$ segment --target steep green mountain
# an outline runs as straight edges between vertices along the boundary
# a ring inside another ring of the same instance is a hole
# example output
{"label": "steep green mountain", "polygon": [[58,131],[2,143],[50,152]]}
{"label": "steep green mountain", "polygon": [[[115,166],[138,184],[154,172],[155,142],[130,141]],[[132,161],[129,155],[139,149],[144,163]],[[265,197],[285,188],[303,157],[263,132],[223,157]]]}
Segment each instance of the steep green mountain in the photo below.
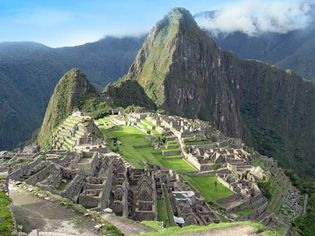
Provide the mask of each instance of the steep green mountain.
{"label": "steep green mountain", "polygon": [[88,97],[97,95],[96,89],[90,83],[86,78],[84,74],[78,69],[72,69],[63,76],[58,83],[51,98],[50,99],[43,122],[38,137],[38,141],[41,146],[45,146],[47,139],[51,134],[52,131],[65,119],[75,110],[79,108],[80,102]]}
{"label": "steep green mountain", "polygon": [[300,173],[314,175],[313,169],[315,165],[313,144],[315,139],[314,127],[315,119],[315,96],[314,85],[310,82],[304,80],[292,71],[288,71],[253,60],[242,60],[232,54],[221,51],[207,33],[200,29],[189,12],[184,9],[178,8],[173,10],[161,21],[155,26],[148,36],[143,46],[138,53],[128,73],[121,82],[136,81],[144,90],[148,98],[152,100],[157,106],[172,114],[211,121],[216,127],[228,135],[241,138],[264,154],[275,157],[285,166],[298,168]]}
{"label": "steep green mountain", "polygon": [[[29,139],[34,131],[40,127],[50,97],[60,77],[72,68],[78,67],[85,71],[90,81],[98,88],[102,88],[108,83],[116,80],[126,73],[138,49],[140,48],[143,41],[143,37],[125,37],[121,38],[107,37],[96,42],[75,47],[57,48],[56,49],[47,47],[41,44],[29,42],[12,42],[0,43],[0,63],[1,79],[0,94],[5,94],[0,103],[7,108],[0,111],[0,120],[5,122],[0,122],[0,136],[3,137],[0,141],[0,150],[14,148],[19,143]],[[19,94],[15,97],[24,99],[14,99],[14,94]]]}

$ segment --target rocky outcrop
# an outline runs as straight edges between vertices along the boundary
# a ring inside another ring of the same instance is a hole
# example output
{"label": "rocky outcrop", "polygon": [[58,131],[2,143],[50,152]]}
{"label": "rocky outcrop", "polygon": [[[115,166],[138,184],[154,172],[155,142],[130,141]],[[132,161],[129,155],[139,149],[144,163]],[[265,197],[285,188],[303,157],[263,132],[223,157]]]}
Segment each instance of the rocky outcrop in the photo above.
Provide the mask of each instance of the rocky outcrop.
{"label": "rocky outcrop", "polygon": [[[144,90],[148,98],[152,100],[158,107],[165,109],[168,113],[193,118],[197,118],[210,121],[226,135],[242,138],[255,147],[264,154],[278,158],[284,165],[291,166],[297,164],[301,171],[307,172],[308,162],[315,166],[314,153],[312,145],[315,141],[315,132],[313,124],[315,123],[315,100],[314,85],[310,82],[304,80],[292,71],[288,71],[253,60],[242,60],[230,53],[221,51],[207,34],[199,28],[190,13],[186,9],[175,8],[166,17],[155,26],[147,38],[124,79],[120,82],[136,81]],[[310,166],[308,174],[312,174]]]}
{"label": "rocky outcrop", "polygon": [[81,101],[88,96],[96,96],[97,94],[95,89],[89,82],[85,77],[85,75],[77,68],[72,69],[63,76],[58,83],[51,98],[50,99],[43,122],[38,138],[38,142],[44,147],[47,143],[47,139],[51,134],[54,129],[76,109]]}

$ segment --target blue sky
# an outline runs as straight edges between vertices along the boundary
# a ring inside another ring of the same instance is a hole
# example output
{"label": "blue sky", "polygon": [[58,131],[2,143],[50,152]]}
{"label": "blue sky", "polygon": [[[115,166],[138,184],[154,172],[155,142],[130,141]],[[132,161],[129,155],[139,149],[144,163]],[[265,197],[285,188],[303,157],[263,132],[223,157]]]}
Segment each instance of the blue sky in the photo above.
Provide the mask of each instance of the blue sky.
{"label": "blue sky", "polygon": [[82,44],[88,42],[95,41],[107,35],[138,35],[146,32],[173,7],[185,7],[193,13],[201,11],[215,9],[231,1],[225,0],[123,0],[55,0],[51,1],[47,0],[0,0],[0,42],[5,41],[36,41],[52,47],[70,46]]}
{"label": "blue sky", "polygon": [[[204,27],[213,30],[220,30],[224,32],[242,31],[253,35],[262,31],[277,32],[288,31],[304,27],[310,24],[309,7],[305,2],[314,4],[315,0],[195,0],[0,0],[0,42],[7,41],[33,41],[42,43],[51,47],[73,46],[95,41],[108,35],[120,36],[131,35],[135,36],[148,32],[155,23],[168,13],[171,8],[178,7],[185,7],[193,14],[202,11],[221,9],[221,13],[211,22],[200,22]],[[279,28],[274,28],[275,20]],[[257,23],[262,27],[256,30]]]}

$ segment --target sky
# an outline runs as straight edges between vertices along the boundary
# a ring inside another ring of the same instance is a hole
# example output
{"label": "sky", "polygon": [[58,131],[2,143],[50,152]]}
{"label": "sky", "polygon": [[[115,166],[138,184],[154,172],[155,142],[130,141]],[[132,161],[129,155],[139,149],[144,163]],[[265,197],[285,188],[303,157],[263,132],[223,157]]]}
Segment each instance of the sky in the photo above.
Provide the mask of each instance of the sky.
{"label": "sky", "polygon": [[[264,8],[267,12],[265,17],[274,18],[274,15],[285,6],[289,6],[286,2],[297,3],[305,2],[301,0],[195,0],[0,0],[0,42],[7,41],[32,41],[39,42],[51,47],[73,46],[95,41],[109,35],[120,36],[130,35],[134,36],[146,33],[153,27],[155,23],[168,13],[171,8],[178,7],[184,7],[189,10],[193,14],[202,11],[207,11],[217,9],[222,9],[221,14],[216,17],[217,21],[207,23],[203,22],[205,28],[215,28],[224,19],[229,18],[228,22],[223,22],[221,28],[231,24],[231,22],[236,22],[232,28],[243,27],[245,31],[248,26],[252,23],[252,16],[248,13],[254,9],[260,9],[256,6],[265,1]],[[289,15],[295,19],[301,19],[298,27],[303,27],[308,24],[307,5],[302,10],[295,12],[293,16],[289,10]],[[271,10],[267,7],[274,2],[279,2],[283,4]],[[284,16],[281,22],[288,25],[293,23]],[[247,14],[247,18],[239,21],[240,15]],[[229,19],[232,10],[234,19]],[[245,13],[241,10],[245,7],[247,9]],[[238,12],[233,11],[237,5]],[[231,26],[224,30],[231,30]],[[264,23],[266,19],[262,18],[264,20],[259,23]]]}

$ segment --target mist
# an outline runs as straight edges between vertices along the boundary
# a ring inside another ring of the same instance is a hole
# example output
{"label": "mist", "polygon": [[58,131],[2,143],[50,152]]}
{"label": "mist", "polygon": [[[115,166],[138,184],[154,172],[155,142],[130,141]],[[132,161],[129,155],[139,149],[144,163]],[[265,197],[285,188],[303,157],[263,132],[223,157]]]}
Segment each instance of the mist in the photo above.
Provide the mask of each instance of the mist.
{"label": "mist", "polygon": [[222,8],[217,10],[212,18],[202,17],[196,17],[196,20],[200,27],[209,30],[214,34],[221,33],[232,33],[237,31],[245,33],[251,36],[259,35],[266,32],[281,33],[286,33],[295,30],[306,28],[313,21],[312,12],[312,7],[310,3],[306,1],[273,1],[243,0],[245,1],[238,2],[234,4],[230,4]]}

